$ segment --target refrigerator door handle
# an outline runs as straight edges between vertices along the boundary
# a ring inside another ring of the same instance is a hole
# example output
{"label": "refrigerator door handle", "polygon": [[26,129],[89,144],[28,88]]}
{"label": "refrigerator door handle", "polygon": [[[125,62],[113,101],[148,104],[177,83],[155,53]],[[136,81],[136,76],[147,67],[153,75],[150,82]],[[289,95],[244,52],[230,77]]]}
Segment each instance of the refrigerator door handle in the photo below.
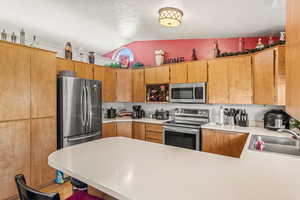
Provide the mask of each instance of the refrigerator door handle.
{"label": "refrigerator door handle", "polygon": [[83,87],[81,91],[80,101],[80,105],[81,115],[81,120],[83,126],[85,124],[84,115],[85,111],[84,110],[84,101],[85,91]]}
{"label": "refrigerator door handle", "polygon": [[88,94],[89,98],[89,126],[91,131],[92,127],[92,113],[93,115],[92,110],[92,98],[91,94],[92,96],[91,88],[89,88],[89,96]]}
{"label": "refrigerator door handle", "polygon": [[83,87],[84,91],[84,126],[86,126],[87,122],[87,91],[85,86]]}
{"label": "refrigerator door handle", "polygon": [[91,93],[88,87],[86,87],[87,95],[87,128],[88,126],[90,130],[91,128],[91,119],[92,115],[91,117],[92,112],[91,105]]}
{"label": "refrigerator door handle", "polygon": [[95,133],[95,134],[84,136],[82,136],[74,138],[68,138],[67,140],[68,142],[80,140],[86,139],[99,135],[99,133]]}

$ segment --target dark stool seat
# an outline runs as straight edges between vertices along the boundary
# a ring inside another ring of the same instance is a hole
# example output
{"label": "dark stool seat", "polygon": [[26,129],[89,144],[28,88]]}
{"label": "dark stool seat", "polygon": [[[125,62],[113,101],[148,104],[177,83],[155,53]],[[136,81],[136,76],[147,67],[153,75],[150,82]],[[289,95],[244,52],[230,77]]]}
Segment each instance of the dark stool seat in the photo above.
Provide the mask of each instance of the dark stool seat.
{"label": "dark stool seat", "polygon": [[20,174],[15,176],[15,179],[19,195],[20,200],[60,200],[60,198],[59,193],[48,194],[40,192],[31,188],[26,185],[26,181],[24,175]]}

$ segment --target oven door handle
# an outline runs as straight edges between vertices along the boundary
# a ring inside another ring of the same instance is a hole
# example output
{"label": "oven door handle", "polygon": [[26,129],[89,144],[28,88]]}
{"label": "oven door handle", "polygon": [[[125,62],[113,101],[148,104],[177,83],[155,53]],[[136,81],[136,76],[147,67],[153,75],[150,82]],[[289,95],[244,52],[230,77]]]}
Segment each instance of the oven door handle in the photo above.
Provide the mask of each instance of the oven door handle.
{"label": "oven door handle", "polygon": [[195,135],[200,133],[199,129],[182,128],[179,128],[175,127],[177,128],[172,128],[164,126],[163,129],[164,127],[164,131],[170,131],[182,133],[192,134],[196,134]]}

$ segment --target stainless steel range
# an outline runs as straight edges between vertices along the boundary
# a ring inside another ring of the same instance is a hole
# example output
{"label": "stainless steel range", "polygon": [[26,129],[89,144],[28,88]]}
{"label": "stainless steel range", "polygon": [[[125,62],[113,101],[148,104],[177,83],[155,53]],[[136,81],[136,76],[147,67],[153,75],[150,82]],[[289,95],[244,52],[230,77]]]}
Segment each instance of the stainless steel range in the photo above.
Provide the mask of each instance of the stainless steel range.
{"label": "stainless steel range", "polygon": [[163,143],[167,145],[175,146],[185,148],[201,151],[201,126],[209,122],[209,110],[205,109],[175,109],[174,119],[168,121],[164,123],[163,132]]}

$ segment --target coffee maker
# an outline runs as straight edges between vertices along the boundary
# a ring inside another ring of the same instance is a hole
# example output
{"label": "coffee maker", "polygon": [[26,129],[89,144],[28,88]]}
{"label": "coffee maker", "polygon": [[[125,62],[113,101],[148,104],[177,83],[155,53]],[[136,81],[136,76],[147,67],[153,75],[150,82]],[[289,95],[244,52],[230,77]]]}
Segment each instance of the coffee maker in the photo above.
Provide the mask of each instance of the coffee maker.
{"label": "coffee maker", "polygon": [[271,130],[277,131],[276,130],[284,128],[288,128],[289,127],[289,123],[290,117],[287,113],[282,110],[271,110],[266,113],[265,112],[264,119],[264,128]]}
{"label": "coffee maker", "polygon": [[133,112],[132,117],[133,119],[137,119],[144,118],[145,116],[145,112],[140,105],[134,105],[133,108]]}

